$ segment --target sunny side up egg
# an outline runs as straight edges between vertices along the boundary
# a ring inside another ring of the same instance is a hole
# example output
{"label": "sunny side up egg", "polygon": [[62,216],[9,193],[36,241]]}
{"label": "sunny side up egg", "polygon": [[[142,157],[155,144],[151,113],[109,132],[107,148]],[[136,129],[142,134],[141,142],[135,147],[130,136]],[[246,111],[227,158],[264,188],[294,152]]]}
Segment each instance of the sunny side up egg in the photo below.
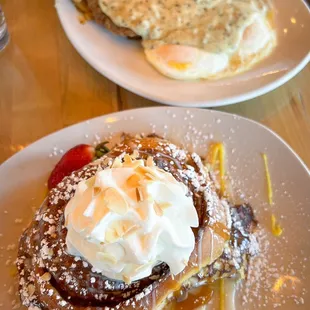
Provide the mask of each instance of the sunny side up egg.
{"label": "sunny side up egg", "polygon": [[270,54],[276,44],[276,37],[268,15],[257,14],[249,25],[240,30],[239,36],[240,38],[235,51],[232,52],[228,49],[219,53],[208,52],[200,48],[185,45],[165,44],[153,49],[145,49],[145,54],[147,59],[159,72],[168,77],[181,80],[206,79],[217,79],[234,75],[247,70],[252,66]]}
{"label": "sunny side up egg", "polygon": [[102,11],[118,26],[130,29],[141,38],[146,57],[150,64],[163,74],[171,78],[184,80],[203,79],[216,79],[233,75],[246,70],[270,54],[276,44],[276,36],[273,21],[272,5],[269,0],[142,0],[98,0]]}

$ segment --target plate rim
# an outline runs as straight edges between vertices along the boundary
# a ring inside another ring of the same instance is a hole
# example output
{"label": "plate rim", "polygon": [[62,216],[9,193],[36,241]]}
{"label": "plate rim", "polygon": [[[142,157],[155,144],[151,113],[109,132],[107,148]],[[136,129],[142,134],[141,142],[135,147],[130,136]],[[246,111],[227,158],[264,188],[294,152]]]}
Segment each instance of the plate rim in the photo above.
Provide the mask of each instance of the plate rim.
{"label": "plate rim", "polygon": [[[60,8],[62,4],[63,0],[55,0],[55,5],[58,17],[65,33],[69,41],[85,61],[95,70],[109,80],[123,88],[144,98],[166,105],[170,105],[184,107],[217,107],[234,104],[256,98],[270,92],[283,85],[294,77],[305,68],[310,61],[310,51],[305,56],[297,65],[280,77],[275,79],[274,81],[264,86],[242,94],[223,99],[209,100],[194,100],[190,102],[186,102],[175,100],[172,98],[163,97],[159,94],[153,94],[151,95],[143,90],[143,88],[138,88],[134,85],[130,85],[119,76],[112,71],[114,70],[109,71],[104,68],[99,68],[94,60],[84,51],[83,47],[78,44],[69,33],[71,33]],[[304,0],[300,0],[308,11],[310,14],[310,8]]]}
{"label": "plate rim", "polygon": [[189,110],[197,112],[199,111],[205,113],[224,115],[233,118],[237,117],[240,121],[240,119],[248,123],[254,124],[267,132],[271,135],[278,139],[296,158],[307,173],[310,179],[310,169],[296,152],[281,136],[265,125],[251,119],[237,114],[214,110],[204,109],[199,108],[177,107],[165,107],[156,106],[152,107],[144,107],[112,112],[113,113],[103,114],[74,124],[60,129],[42,137],[28,145],[22,150],[14,154],[0,164],[0,174],[3,167],[12,162],[16,157],[21,156],[23,152],[27,150],[35,144],[41,142],[45,139],[64,130],[85,124],[94,120],[112,117],[114,117],[117,115],[130,113],[134,111],[136,112],[158,110],[158,111],[177,110],[182,110],[186,111]]}

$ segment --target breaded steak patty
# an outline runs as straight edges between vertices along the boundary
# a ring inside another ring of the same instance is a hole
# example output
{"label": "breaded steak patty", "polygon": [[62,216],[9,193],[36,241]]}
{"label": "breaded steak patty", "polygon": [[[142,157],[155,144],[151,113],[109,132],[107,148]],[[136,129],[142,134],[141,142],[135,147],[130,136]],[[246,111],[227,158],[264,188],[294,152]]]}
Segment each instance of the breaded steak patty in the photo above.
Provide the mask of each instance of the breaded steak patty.
{"label": "breaded steak patty", "polygon": [[115,34],[135,39],[139,39],[140,37],[130,29],[123,27],[119,27],[113,23],[113,22],[108,16],[103,13],[99,5],[98,0],[73,0],[73,1],[79,9],[82,4],[83,7],[87,6],[94,19],[98,24],[102,25],[107,29]]}

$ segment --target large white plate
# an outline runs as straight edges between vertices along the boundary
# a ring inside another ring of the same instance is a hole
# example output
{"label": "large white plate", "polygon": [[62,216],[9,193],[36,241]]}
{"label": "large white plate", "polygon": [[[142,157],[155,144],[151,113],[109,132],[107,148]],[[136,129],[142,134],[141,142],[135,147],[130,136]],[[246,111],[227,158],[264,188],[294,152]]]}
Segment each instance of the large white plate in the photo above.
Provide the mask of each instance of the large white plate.
{"label": "large white plate", "polygon": [[195,81],[191,82],[172,80],[163,76],[150,66],[146,60],[140,42],[124,39],[110,33],[93,22],[81,25],[78,20],[78,13],[71,0],[56,0],[56,7],[63,27],[70,41],[85,60],[99,72],[114,82],[127,89],[146,98],[166,104],[196,107],[210,107],[230,104],[250,99],[268,92],[283,84],[294,76],[310,61],[310,42],[309,38],[310,28],[310,15],[306,5],[300,0],[273,0],[275,8],[276,24],[279,44],[271,56],[246,73],[230,78],[217,81]]}
{"label": "large white plate", "polygon": [[[297,307],[296,302],[305,301],[305,305],[299,305],[298,309],[309,309],[310,295],[308,291],[310,280],[310,237],[309,233],[310,199],[310,175],[308,170],[295,153],[276,135],[266,128],[252,121],[234,115],[205,110],[178,108],[150,108],[127,111],[103,116],[63,129],[36,142],[15,155],[0,166],[0,195],[1,199],[0,214],[0,244],[1,248],[0,265],[1,282],[0,303],[4,305],[4,309],[8,309],[15,297],[8,293],[14,280],[9,274],[12,270],[9,260],[13,261],[16,255],[14,247],[22,230],[29,222],[33,213],[32,208],[40,206],[46,194],[46,180],[51,170],[62,154],[60,150],[65,151],[75,145],[82,143],[92,143],[99,140],[103,140],[111,134],[122,131],[133,133],[148,133],[155,132],[161,135],[165,135],[174,141],[198,152],[202,155],[206,154],[210,141],[224,141],[227,152],[227,169],[234,182],[234,196],[244,194],[255,210],[265,239],[261,240],[262,254],[253,266],[258,272],[255,277],[250,277],[250,288],[244,286],[239,289],[239,294],[246,297],[246,303],[236,309],[256,309],[266,303],[266,309],[272,309],[275,303],[284,303],[281,309],[293,310]],[[269,159],[270,170],[274,193],[274,206],[270,207],[267,202],[266,183],[263,163],[261,153],[266,152]],[[280,275],[290,275],[296,277],[296,290],[292,289],[291,281],[287,282],[287,288],[274,295],[271,289]],[[273,212],[284,228],[284,235],[278,239],[270,233],[270,216]],[[226,310],[233,310],[229,306]],[[19,219],[24,219],[21,224]]]}

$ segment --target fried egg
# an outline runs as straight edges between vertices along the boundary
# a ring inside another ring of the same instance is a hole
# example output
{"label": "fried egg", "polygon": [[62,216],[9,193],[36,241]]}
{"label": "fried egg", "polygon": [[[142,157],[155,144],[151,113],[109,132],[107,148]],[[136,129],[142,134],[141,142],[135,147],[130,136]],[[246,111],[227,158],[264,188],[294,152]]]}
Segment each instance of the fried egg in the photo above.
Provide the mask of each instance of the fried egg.
{"label": "fried egg", "polygon": [[146,1],[136,0],[99,0],[100,7],[118,27],[123,27],[131,30],[141,38],[146,57],[150,64],[163,74],[171,78],[184,80],[201,79],[216,79],[233,75],[246,70],[270,54],[276,44],[276,37],[272,19],[272,8],[269,0],[150,0]]}
{"label": "fried egg", "polygon": [[257,14],[251,23],[243,29],[240,35],[240,39],[234,51],[232,51],[228,48],[220,53],[215,53],[206,51],[200,48],[184,45],[168,44],[164,44],[154,48],[146,48],[145,53],[147,60],[160,72],[166,76],[175,79],[183,80],[202,79],[216,79],[233,75],[247,70],[253,65],[271,53],[276,42],[276,37],[272,25],[267,17]]}

